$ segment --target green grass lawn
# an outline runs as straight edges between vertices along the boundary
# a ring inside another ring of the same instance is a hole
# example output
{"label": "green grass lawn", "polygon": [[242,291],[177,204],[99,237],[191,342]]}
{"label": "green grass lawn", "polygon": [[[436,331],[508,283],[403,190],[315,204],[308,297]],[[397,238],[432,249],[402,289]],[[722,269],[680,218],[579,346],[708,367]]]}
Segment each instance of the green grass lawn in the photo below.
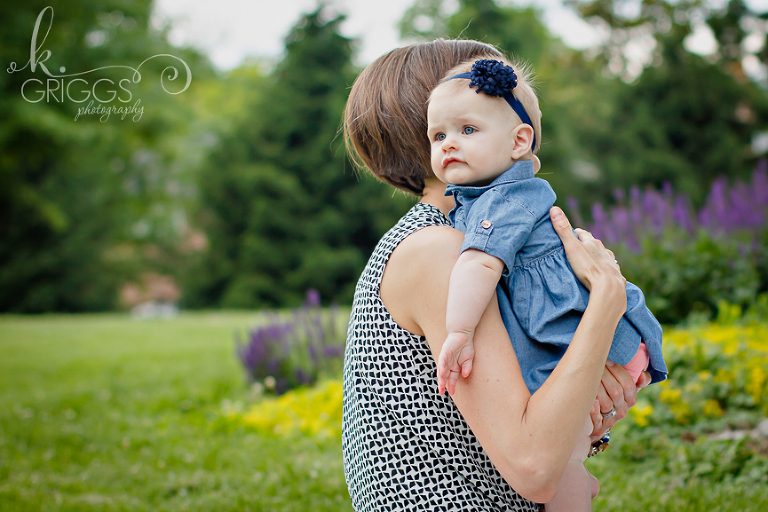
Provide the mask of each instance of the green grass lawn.
{"label": "green grass lawn", "polygon": [[[170,320],[133,320],[124,315],[0,316],[0,511],[166,511],[324,511],[351,510],[343,475],[340,440],[263,437],[224,420],[223,403],[249,402],[250,395],[234,352],[233,333],[259,323],[259,315],[251,313],[189,313]],[[637,429],[628,420],[615,428],[613,447],[587,464],[600,480],[603,488],[592,509],[603,511],[768,511],[768,490],[763,473],[768,466],[768,449],[707,440],[704,434],[689,442],[673,427]],[[636,463],[635,452],[651,451]]]}
{"label": "green grass lawn", "polygon": [[275,510],[351,510],[343,476],[340,441],[265,439],[254,434],[220,424],[221,401],[244,396],[243,374],[234,355],[233,331],[255,325],[259,315],[240,313],[198,313],[181,315],[175,319],[135,321],[124,315],[0,317],[0,511],[180,510],[220,511]]}

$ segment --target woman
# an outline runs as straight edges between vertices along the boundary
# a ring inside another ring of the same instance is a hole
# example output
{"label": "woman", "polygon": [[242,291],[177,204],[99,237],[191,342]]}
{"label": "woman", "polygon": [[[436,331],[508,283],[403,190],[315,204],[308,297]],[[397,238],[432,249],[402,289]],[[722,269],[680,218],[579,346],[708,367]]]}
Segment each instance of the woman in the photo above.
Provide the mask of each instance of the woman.
{"label": "woman", "polygon": [[527,391],[509,336],[524,336],[522,329],[505,330],[495,300],[490,303],[475,333],[476,351],[472,376],[460,380],[452,397],[437,394],[435,360],[445,339],[445,310],[450,273],[459,253],[463,234],[451,228],[446,217],[454,202],[443,194],[446,187],[431,174],[429,143],[426,136],[427,95],[449,69],[470,58],[498,51],[479,42],[439,40],[394,50],[364,69],[352,88],[345,113],[345,135],[352,157],[383,181],[421,196],[420,202],[381,239],[357,285],[345,353],[343,441],[345,472],[355,510],[536,510],[551,498],[589,413],[596,437],[601,435],[636,402],[636,385],[621,366],[605,367],[613,332],[626,307],[625,282],[610,251],[583,230],[576,239],[563,212],[553,207],[552,220],[564,243],[571,267],[591,293],[588,307],[565,356],[545,384],[533,396]]}

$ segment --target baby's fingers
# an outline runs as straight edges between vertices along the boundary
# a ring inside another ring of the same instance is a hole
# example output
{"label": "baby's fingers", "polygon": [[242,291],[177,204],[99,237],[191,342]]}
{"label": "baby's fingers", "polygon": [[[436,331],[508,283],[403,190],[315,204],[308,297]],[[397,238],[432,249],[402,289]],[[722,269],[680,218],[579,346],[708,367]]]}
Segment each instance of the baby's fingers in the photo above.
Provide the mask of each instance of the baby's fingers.
{"label": "baby's fingers", "polygon": [[461,373],[462,377],[467,378],[470,374],[472,370],[472,359],[468,359],[461,364]]}
{"label": "baby's fingers", "polygon": [[438,362],[437,370],[438,392],[441,395],[445,393],[446,387],[446,379],[450,376],[450,372],[447,366],[447,362],[443,358],[442,353]]}
{"label": "baby's fingers", "polygon": [[441,351],[437,363],[436,375],[437,377],[438,391],[441,395],[445,392],[446,378],[449,372],[448,371],[446,359],[444,352]]}
{"label": "baby's fingers", "polygon": [[450,395],[454,395],[455,391],[455,385],[458,380],[459,374],[459,372],[453,371],[449,374],[448,380],[448,384],[447,388]]}

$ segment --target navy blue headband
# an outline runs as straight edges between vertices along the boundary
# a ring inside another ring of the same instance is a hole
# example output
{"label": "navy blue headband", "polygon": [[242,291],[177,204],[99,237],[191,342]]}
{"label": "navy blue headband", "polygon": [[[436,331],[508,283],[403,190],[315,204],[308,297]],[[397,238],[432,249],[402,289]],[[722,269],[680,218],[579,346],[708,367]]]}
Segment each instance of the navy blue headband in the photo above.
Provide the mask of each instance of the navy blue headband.
{"label": "navy blue headband", "polygon": [[[461,78],[470,79],[469,87],[477,87],[477,93],[483,92],[487,95],[501,97],[510,105],[520,118],[522,122],[529,125],[533,128],[533,124],[522,103],[513,95],[512,91],[517,85],[517,77],[512,67],[496,60],[485,59],[476,61],[469,72],[458,74],[449,79]],[[535,130],[534,131],[532,150],[536,147]]]}

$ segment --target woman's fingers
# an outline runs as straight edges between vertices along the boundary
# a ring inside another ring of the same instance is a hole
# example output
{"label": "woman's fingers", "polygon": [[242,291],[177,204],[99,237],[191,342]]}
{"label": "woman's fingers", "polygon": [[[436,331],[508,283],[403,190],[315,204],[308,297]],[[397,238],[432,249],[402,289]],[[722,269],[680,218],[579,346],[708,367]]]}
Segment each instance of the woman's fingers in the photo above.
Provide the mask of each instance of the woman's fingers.
{"label": "woman's fingers", "polygon": [[[595,285],[602,284],[608,285],[614,294],[627,283],[617,265],[613,253],[605,248],[600,240],[595,239],[590,232],[578,228],[573,230],[567,218],[560,208],[553,206],[550,210],[550,217],[554,228],[562,242],[570,265],[580,282],[591,292]],[[618,296],[617,303],[621,302]]]}
{"label": "woman's fingers", "polygon": [[619,396],[623,403],[618,404],[623,409],[625,415],[627,410],[636,404],[637,400],[637,387],[635,381],[629,373],[623,366],[612,364],[607,365],[607,370],[614,378],[621,390],[615,390],[615,396]]}
{"label": "woman's fingers", "polygon": [[593,426],[593,430],[591,434],[592,440],[595,441],[603,436],[604,432],[608,429],[603,426],[603,422],[604,418],[600,412],[600,404],[598,400],[596,400],[590,412],[590,419]]}
{"label": "woman's fingers", "polygon": [[[614,425],[621,419],[625,417],[629,408],[636,404],[637,397],[635,384],[626,369],[609,361],[604,370],[596,401],[599,410],[595,412],[595,406],[590,412],[590,416],[595,427],[594,435],[598,435]],[[598,413],[602,419],[598,424]]]}
{"label": "woman's fingers", "polygon": [[[576,251],[581,250],[579,240],[575,234],[568,219],[559,207],[552,207],[550,210],[550,218],[554,228],[561,240],[567,253],[570,251]],[[578,231],[584,231],[576,229]]]}
{"label": "woman's fingers", "polygon": [[595,239],[591,232],[588,231],[581,228],[575,228],[574,231],[579,240],[583,243],[592,242],[597,244],[602,247],[602,243],[597,239]]}
{"label": "woman's fingers", "polygon": [[[636,385],[628,371],[623,367],[608,361],[604,370],[595,404],[590,412],[590,417],[594,427],[592,436],[600,436],[608,429],[612,427],[621,419],[625,417],[629,409],[636,404],[638,386]],[[642,385],[647,385],[646,380],[650,383],[650,375],[646,371],[639,380]]]}
{"label": "woman's fingers", "polygon": [[589,276],[592,272],[590,268],[593,264],[593,257],[589,255],[587,247],[577,235],[580,232],[587,233],[580,229],[573,230],[568,219],[560,208],[553,206],[550,210],[550,218],[556,232],[562,241],[568,261],[580,282],[589,290],[591,290],[591,284]]}
{"label": "woman's fingers", "polygon": [[601,414],[606,415],[615,410],[618,414],[621,402],[623,402],[623,390],[620,383],[616,379],[612,373],[606,368],[604,368],[603,375],[601,379],[601,385],[598,390],[597,400],[599,403]]}

